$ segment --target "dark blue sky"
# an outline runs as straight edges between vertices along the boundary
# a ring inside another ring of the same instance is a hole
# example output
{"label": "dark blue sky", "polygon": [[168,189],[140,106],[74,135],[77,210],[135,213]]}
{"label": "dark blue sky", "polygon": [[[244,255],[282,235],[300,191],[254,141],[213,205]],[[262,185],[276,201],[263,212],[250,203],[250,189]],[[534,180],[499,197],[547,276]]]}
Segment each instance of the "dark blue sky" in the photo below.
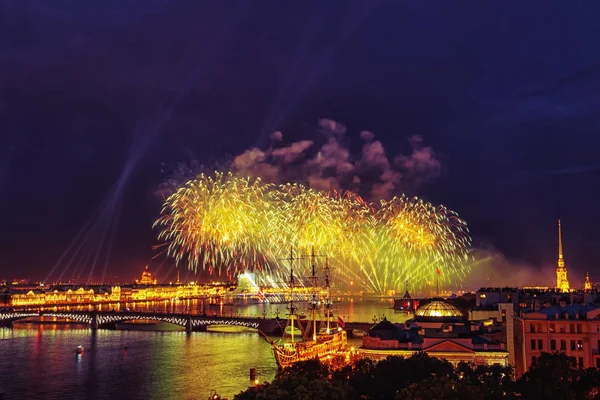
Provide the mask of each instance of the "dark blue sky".
{"label": "dark blue sky", "polygon": [[[598,50],[600,3],[589,1],[470,1],[290,2],[106,1],[97,3],[41,0],[9,1],[0,4],[0,276],[45,278],[55,265],[56,276],[81,242],[81,257],[72,263],[89,265],[96,259],[96,277],[108,265],[107,276],[129,281],[154,254],[150,247],[157,242],[151,226],[161,206],[154,192],[164,178],[163,167],[194,160],[204,163],[220,161],[256,145],[267,146],[270,132],[281,129],[286,140],[315,139],[317,120],[328,117],[348,126],[348,137],[359,142],[359,132],[368,129],[382,141],[389,156],[409,152],[408,138],[417,134],[434,150],[442,171],[435,181],[418,189],[418,195],[456,210],[468,222],[476,244],[496,248],[510,260],[521,260],[538,268],[550,268],[556,257],[556,217],[562,216],[567,264],[576,283],[588,269],[593,279],[600,280],[594,269],[600,259],[600,188],[600,54]],[[87,221],[97,224],[73,242]],[[59,261],[72,242],[75,246]]]}

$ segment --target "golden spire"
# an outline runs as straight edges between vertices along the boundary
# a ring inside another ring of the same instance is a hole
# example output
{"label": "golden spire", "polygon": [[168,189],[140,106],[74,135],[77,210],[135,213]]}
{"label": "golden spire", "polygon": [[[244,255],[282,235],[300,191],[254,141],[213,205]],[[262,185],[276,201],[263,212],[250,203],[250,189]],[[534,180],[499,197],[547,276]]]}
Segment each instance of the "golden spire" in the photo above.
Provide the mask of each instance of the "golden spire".
{"label": "golden spire", "polygon": [[591,291],[593,287],[589,276],[589,273],[586,272],[586,277],[584,285],[584,290],[587,291]]}
{"label": "golden spire", "polygon": [[559,218],[558,220],[558,239],[559,243],[558,258],[558,267],[560,268],[564,268],[564,262],[563,251],[562,240],[561,223]]}
{"label": "golden spire", "polygon": [[567,270],[565,266],[563,254],[562,239],[562,233],[560,219],[558,221],[558,235],[559,247],[558,266],[556,270],[556,288],[562,292],[569,292],[570,288],[567,276]]}

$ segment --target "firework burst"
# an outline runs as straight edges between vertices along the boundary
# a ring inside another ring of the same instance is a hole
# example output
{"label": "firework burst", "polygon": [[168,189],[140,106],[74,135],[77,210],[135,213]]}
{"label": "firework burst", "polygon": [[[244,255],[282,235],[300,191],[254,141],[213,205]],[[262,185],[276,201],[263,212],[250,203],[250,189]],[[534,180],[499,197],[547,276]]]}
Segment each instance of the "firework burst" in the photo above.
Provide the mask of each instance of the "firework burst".
{"label": "firework burst", "polygon": [[421,290],[432,283],[437,270],[444,282],[456,284],[463,280],[468,270],[468,252],[470,240],[466,223],[455,213],[442,206],[437,207],[418,198],[396,197],[376,205],[367,203],[354,193],[329,193],[316,191],[299,184],[272,185],[263,183],[259,179],[241,178],[217,172],[211,175],[202,174],[184,185],[166,200],[161,215],[154,225],[160,229],[159,239],[167,245],[167,253],[179,263],[186,261],[190,269],[235,276],[245,270],[261,271],[271,281],[284,281],[287,268],[280,260],[288,254],[290,246],[295,248],[297,254],[308,254],[314,246],[319,253],[327,255],[343,281],[371,292],[382,293],[403,288],[407,282],[413,290]]}
{"label": "firework burst", "polygon": [[186,258],[191,269],[197,270],[199,266],[211,273],[224,271],[229,275],[249,266],[259,267],[263,265],[270,250],[265,246],[264,230],[268,230],[269,203],[266,198],[272,185],[264,184],[259,180],[233,178],[232,174],[215,173],[214,176],[200,175],[197,179],[189,181],[166,200],[159,218],[154,225],[163,228],[158,237],[168,243],[167,253],[179,263]]}

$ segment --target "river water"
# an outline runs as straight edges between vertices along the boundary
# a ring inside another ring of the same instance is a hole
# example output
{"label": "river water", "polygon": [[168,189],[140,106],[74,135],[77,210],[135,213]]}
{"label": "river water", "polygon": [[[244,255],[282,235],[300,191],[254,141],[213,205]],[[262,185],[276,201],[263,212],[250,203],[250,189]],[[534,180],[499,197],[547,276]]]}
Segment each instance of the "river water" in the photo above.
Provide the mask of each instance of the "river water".
{"label": "river water", "polygon": [[[257,368],[259,381],[271,381],[278,370],[270,347],[257,333],[226,333],[167,331],[169,332],[104,330],[91,331],[88,326],[60,324],[35,323],[17,323],[11,328],[0,328],[0,399],[188,399],[207,399],[212,388],[229,399],[250,385],[249,368]],[[348,321],[371,321],[385,316],[394,322],[401,322],[406,319],[406,314],[394,313],[391,300],[372,303],[349,302],[339,305],[338,315]],[[221,308],[215,312],[222,314],[256,315],[280,313],[285,316],[285,305],[237,305]],[[76,345],[84,345],[84,354],[75,354]]]}

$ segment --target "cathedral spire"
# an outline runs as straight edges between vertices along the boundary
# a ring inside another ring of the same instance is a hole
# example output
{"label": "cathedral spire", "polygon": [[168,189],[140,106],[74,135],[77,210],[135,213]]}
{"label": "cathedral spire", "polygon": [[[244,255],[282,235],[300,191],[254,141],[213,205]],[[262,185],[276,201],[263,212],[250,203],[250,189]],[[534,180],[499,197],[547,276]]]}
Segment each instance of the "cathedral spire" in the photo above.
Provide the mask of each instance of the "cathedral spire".
{"label": "cathedral spire", "polygon": [[584,290],[587,291],[591,291],[593,288],[593,286],[589,276],[589,273],[586,272],[586,276],[584,284]]}
{"label": "cathedral spire", "polygon": [[564,267],[563,247],[562,242],[562,232],[560,219],[558,219],[558,246],[559,244],[558,251],[558,266],[559,268]]}
{"label": "cathedral spire", "polygon": [[562,292],[569,292],[570,288],[569,283],[567,277],[567,270],[565,266],[563,254],[562,237],[562,232],[560,218],[558,221],[558,246],[559,244],[558,253],[558,265],[556,271],[556,289]]}

